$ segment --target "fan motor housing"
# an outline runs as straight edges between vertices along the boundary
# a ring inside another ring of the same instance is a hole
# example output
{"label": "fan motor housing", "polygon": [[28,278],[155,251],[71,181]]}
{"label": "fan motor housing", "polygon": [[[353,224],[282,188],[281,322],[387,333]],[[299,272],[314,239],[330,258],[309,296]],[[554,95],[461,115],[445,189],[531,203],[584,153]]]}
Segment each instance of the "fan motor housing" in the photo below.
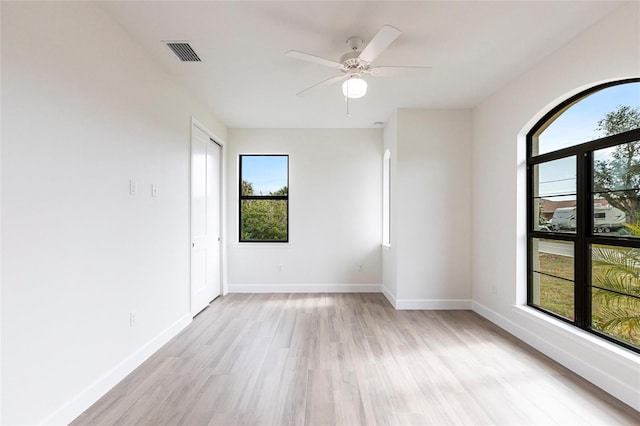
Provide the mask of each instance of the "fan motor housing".
{"label": "fan motor housing", "polygon": [[350,50],[355,51],[360,51],[361,48],[363,44],[363,40],[360,38],[356,36],[351,36],[353,37],[349,37],[346,41],[346,43],[350,49]]}
{"label": "fan motor housing", "polygon": [[350,48],[350,51],[346,53],[339,59],[342,64],[342,69],[346,72],[352,70],[365,70],[369,67],[368,63],[358,58],[361,53],[361,48],[363,44],[363,40],[356,36],[351,36],[346,41],[347,46]]}
{"label": "fan motor housing", "polygon": [[369,64],[366,62],[358,58],[359,52],[355,51],[354,52],[350,52],[342,56],[340,60],[342,64],[342,68],[347,71],[356,69],[359,70],[365,70],[369,68]]}

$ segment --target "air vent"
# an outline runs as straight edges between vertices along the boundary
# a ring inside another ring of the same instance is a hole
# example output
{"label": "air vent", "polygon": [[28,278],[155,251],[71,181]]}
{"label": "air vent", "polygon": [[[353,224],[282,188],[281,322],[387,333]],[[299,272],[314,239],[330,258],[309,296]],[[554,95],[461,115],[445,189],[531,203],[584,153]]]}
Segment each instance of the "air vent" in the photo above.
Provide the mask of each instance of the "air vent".
{"label": "air vent", "polygon": [[181,61],[194,62],[200,62],[201,60],[189,44],[185,42],[166,42],[166,44],[178,57]]}

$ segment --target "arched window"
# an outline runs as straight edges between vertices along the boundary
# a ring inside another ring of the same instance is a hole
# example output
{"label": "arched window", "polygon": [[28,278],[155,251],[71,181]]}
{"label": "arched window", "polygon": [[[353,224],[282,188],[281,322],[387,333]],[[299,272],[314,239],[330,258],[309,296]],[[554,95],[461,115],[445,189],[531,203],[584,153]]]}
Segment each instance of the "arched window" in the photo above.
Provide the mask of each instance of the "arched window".
{"label": "arched window", "polygon": [[546,115],[527,135],[528,262],[527,303],[545,313],[640,353],[640,78],[600,85],[567,100]]}
{"label": "arched window", "polygon": [[391,179],[390,175],[391,169],[391,152],[387,149],[384,154],[383,163],[383,206],[382,217],[383,221],[382,225],[383,229],[382,236],[382,244],[388,246],[390,245],[390,221],[391,203],[390,205]]}

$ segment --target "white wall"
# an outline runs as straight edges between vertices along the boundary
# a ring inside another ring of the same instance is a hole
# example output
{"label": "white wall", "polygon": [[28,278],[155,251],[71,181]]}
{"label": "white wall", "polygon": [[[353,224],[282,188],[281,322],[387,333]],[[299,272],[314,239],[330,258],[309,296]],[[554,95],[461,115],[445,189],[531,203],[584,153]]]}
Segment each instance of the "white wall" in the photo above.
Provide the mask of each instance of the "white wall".
{"label": "white wall", "polygon": [[[229,291],[378,291],[382,281],[381,268],[382,139],[382,129],[282,129],[230,129],[228,136],[227,165],[228,177],[227,184],[228,226],[227,230]],[[238,155],[258,153],[289,154],[290,244],[238,243]],[[361,264],[364,271],[358,272]]]}
{"label": "white wall", "polygon": [[640,363],[637,356],[602,343],[579,331],[534,314],[525,308],[513,308],[526,302],[525,191],[525,134],[543,115],[561,101],[580,91],[603,81],[640,76],[640,3],[626,3],[606,18],[575,38],[567,45],[545,59],[541,63],[510,83],[474,110],[473,117],[474,130],[472,190],[472,225],[473,233],[472,256],[473,296],[475,310],[608,391],[635,408],[640,410]]}
{"label": "white wall", "polygon": [[[94,4],[84,2],[46,3],[2,3],[2,199],[2,424],[64,423],[70,421],[112,385],[189,322],[189,179],[191,115],[224,138],[227,132],[204,105],[179,87],[108,17]],[[138,196],[129,196],[129,179],[138,181]],[[159,185],[160,198],[150,198],[150,183]],[[129,312],[136,309],[138,325],[130,329]]]}
{"label": "white wall", "polygon": [[[396,294],[391,293],[396,299],[394,305],[401,309],[440,309],[469,308],[471,295],[470,264],[470,186],[471,110],[429,110],[399,109],[397,113],[397,123],[393,120],[385,142],[391,148],[395,147],[395,173],[392,185],[393,223],[395,227],[391,250],[396,252],[389,260],[390,266],[395,272]],[[397,126],[395,138],[393,134],[393,126]]]}

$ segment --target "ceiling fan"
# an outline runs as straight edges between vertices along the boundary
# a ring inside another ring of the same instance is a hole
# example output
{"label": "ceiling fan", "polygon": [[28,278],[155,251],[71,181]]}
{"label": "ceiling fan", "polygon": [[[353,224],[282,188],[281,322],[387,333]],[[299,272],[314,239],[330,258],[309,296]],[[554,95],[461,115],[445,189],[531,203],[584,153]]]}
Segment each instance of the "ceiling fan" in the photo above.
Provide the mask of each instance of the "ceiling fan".
{"label": "ceiling fan", "polygon": [[384,25],[380,29],[366,46],[362,49],[363,42],[361,38],[353,36],[345,41],[351,50],[340,58],[338,62],[295,50],[290,50],[284,54],[288,57],[306,61],[333,68],[342,72],[340,74],[320,82],[297,93],[297,95],[305,95],[317,89],[337,83],[343,82],[342,89],[344,96],[348,99],[356,99],[365,95],[367,90],[367,82],[363,79],[363,75],[370,75],[376,77],[383,77],[400,75],[412,72],[425,73],[430,71],[432,67],[410,66],[382,66],[372,67],[371,63],[402,33],[398,29],[389,25]]}

